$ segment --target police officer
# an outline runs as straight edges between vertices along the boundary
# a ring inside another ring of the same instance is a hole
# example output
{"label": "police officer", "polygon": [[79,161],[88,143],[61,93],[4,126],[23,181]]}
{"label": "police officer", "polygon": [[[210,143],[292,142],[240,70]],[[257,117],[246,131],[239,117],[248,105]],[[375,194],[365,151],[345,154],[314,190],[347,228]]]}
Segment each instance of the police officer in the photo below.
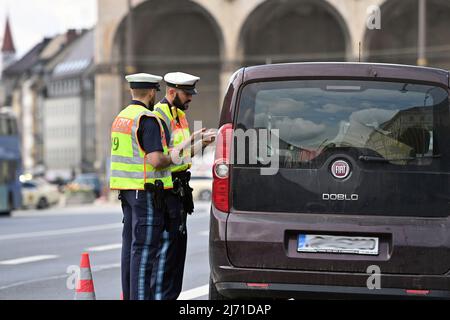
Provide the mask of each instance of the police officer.
{"label": "police officer", "polygon": [[115,190],[120,190],[119,197],[121,201],[123,213],[123,231],[122,264],[121,262],[123,296],[124,300],[150,300],[155,298],[155,289],[151,287],[151,280],[154,262],[159,249],[161,236],[166,225],[164,214],[164,193],[173,188],[170,166],[172,162],[169,152],[168,143],[170,139],[170,133],[168,129],[152,111],[161,77],[148,74],[134,74],[126,77],[131,89],[132,101],[116,118],[112,126],[112,134],[110,189]]}
{"label": "police officer", "polygon": [[[191,167],[191,159],[195,154],[214,141],[215,131],[203,129],[193,134],[202,138],[190,148],[184,148],[183,158],[186,161],[172,165],[171,169],[174,187],[166,202],[169,218],[173,223],[171,230],[162,234],[162,244],[155,267],[156,273],[152,280],[159,293],[156,298],[164,300],[176,300],[181,292],[186,254],[187,244],[186,216],[194,211],[192,195],[192,190],[189,185],[190,175],[188,171]],[[189,109],[189,104],[197,93],[196,85],[200,78],[186,73],[177,72],[167,74],[164,78],[166,85],[166,97],[155,106],[155,112],[168,128],[171,137],[168,148],[176,148],[186,144],[192,138],[190,134],[189,125],[185,112]]]}

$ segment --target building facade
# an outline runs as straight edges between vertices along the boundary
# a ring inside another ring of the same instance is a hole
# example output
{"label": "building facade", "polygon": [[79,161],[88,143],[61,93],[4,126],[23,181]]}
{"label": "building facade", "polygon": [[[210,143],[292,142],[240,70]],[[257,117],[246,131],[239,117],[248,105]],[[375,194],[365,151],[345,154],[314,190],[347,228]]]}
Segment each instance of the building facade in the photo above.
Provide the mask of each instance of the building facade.
{"label": "building facade", "polygon": [[1,43],[0,58],[0,108],[5,107],[11,107],[11,100],[7,93],[8,88],[4,85],[2,80],[3,76],[3,71],[16,61],[16,52],[11,30],[9,19],[7,16],[6,20],[3,35],[0,42]]}
{"label": "building facade", "polygon": [[6,19],[3,37],[1,41],[2,45],[1,44],[0,59],[0,78],[1,80],[1,75],[4,69],[5,69],[15,61],[16,57],[16,51],[12,35],[11,28],[9,20],[9,16]]}
{"label": "building facade", "polygon": [[58,178],[69,179],[77,174],[94,171],[95,153],[95,120],[94,35],[94,30],[69,30],[65,33],[45,39],[36,45],[22,57],[3,70],[0,85],[4,94],[2,104],[10,107],[17,117],[21,139],[24,172],[39,176],[46,176],[50,181]]}
{"label": "building facade", "polygon": [[[110,148],[109,131],[114,117],[128,101],[128,95],[123,75],[135,71],[161,74],[179,70],[196,74],[202,77],[199,86],[200,95],[196,98],[189,112],[191,121],[200,119],[205,126],[217,126],[222,97],[232,72],[243,66],[280,62],[323,61],[361,61],[415,64],[417,60],[418,24],[418,0],[390,0],[163,0],[116,0],[112,6],[110,0],[98,0],[99,19],[96,30],[96,47],[95,58],[97,69],[96,79],[97,145],[97,169],[101,172],[106,172]],[[428,65],[446,68],[450,68],[450,0],[427,0],[427,47]],[[381,29],[368,28],[369,8],[374,5],[380,9]]]}
{"label": "building facade", "polygon": [[40,58],[40,54],[50,40],[46,39],[36,45],[21,58],[4,69],[2,73],[1,87],[4,93],[3,104],[10,107],[18,119],[18,127],[20,134],[22,151],[23,167],[26,172],[31,172],[37,163],[39,163],[37,146],[36,142],[39,141],[39,128],[37,115],[38,111],[39,81],[40,82],[38,69],[42,62]]}
{"label": "building facade", "polygon": [[61,52],[75,40],[78,35],[74,30],[69,30],[68,32],[51,38],[46,38],[36,45],[19,59],[3,70],[2,74],[1,87],[4,93],[3,103],[9,106],[17,117],[21,141],[23,164],[24,172],[36,175],[41,175],[45,174],[43,124],[44,124],[43,105],[47,93],[45,79],[48,76],[46,66],[56,59]]}
{"label": "building facade", "polygon": [[90,30],[83,33],[70,45],[46,66],[45,79],[46,93],[43,101],[43,116],[44,160],[47,178],[52,181],[59,178],[70,179],[80,173],[93,172],[95,159],[95,120],[94,87],[94,31]]}

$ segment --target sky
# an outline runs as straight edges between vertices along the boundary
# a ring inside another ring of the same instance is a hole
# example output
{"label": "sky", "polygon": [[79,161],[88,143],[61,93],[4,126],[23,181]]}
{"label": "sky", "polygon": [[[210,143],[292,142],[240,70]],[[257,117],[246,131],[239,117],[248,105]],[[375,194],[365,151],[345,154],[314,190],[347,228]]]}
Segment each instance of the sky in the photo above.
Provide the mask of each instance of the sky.
{"label": "sky", "polygon": [[10,24],[18,57],[22,56],[45,37],[53,36],[57,34],[61,33],[70,28],[89,28],[95,25],[97,18],[97,0],[0,0],[0,39],[3,38],[6,14],[10,16]]}

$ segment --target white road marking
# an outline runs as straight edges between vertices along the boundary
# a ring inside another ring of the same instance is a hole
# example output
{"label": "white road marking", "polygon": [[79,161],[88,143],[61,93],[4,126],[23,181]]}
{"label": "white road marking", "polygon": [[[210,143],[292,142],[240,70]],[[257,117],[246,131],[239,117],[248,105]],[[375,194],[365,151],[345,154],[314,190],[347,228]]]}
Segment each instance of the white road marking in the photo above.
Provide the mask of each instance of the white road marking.
{"label": "white road marking", "polygon": [[121,267],[121,263],[115,263],[113,264],[101,265],[92,267],[92,272],[98,272],[112,269],[119,268]]}
{"label": "white road marking", "polygon": [[94,252],[100,252],[112,250],[120,249],[122,248],[122,244],[120,243],[116,244],[113,244],[100,246],[92,247],[85,249],[85,251]]}
{"label": "white road marking", "polygon": [[[204,286],[198,287],[193,289],[182,292],[177,300],[191,300],[205,296],[206,297],[209,292],[209,284]],[[59,275],[37,279],[19,282],[7,285],[0,287],[0,291],[12,288],[26,285],[35,283],[48,281],[67,278],[68,274]],[[122,267],[120,263],[113,264],[101,265],[92,267],[92,272],[99,272],[112,269],[118,268]]]}
{"label": "white road marking", "polygon": [[31,280],[18,282],[0,287],[0,292],[1,290],[5,290],[7,289],[21,286],[35,283],[47,281],[56,280],[66,278],[69,276],[66,274],[62,275],[60,275],[49,277]]}
{"label": "white road marking", "polygon": [[[63,275],[59,275],[47,277],[36,279],[18,282],[0,287],[0,291],[3,290],[7,289],[21,286],[31,284],[42,282],[55,280],[67,278],[70,275],[66,274],[61,274]],[[122,267],[121,266],[120,262],[115,264],[100,265],[98,266],[92,267],[92,272],[98,272],[113,269]]]}
{"label": "white road marking", "polygon": [[31,238],[54,236],[72,234],[83,233],[88,232],[101,231],[114,229],[118,229],[123,227],[123,223],[113,223],[115,224],[110,224],[94,226],[65,229],[44,231],[36,232],[22,233],[12,234],[0,236],[0,241],[6,240],[10,240]]}
{"label": "white road marking", "polygon": [[41,261],[46,260],[55,259],[59,257],[60,256],[54,255],[37,255],[39,256],[34,256],[19,258],[10,260],[0,261],[0,265],[15,265],[24,264],[28,263]]}
{"label": "white road marking", "polygon": [[119,205],[114,205],[106,204],[108,205],[96,206],[88,206],[62,207],[55,207],[45,210],[26,210],[16,211],[12,213],[13,217],[36,217],[59,216],[65,216],[102,215],[123,215]]}
{"label": "white road marking", "polygon": [[182,292],[179,297],[178,300],[191,300],[204,296],[208,295],[209,291],[209,285],[205,285],[205,286],[198,287],[187,291]]}

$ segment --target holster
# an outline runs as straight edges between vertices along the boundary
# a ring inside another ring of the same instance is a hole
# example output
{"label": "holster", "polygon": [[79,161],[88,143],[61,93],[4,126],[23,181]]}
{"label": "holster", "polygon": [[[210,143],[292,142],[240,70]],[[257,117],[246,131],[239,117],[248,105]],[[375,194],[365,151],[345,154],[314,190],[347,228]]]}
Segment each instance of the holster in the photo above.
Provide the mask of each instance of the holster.
{"label": "holster", "polygon": [[156,179],[155,184],[149,183],[144,184],[145,191],[151,194],[154,206],[155,209],[159,210],[163,210],[164,208],[165,203],[164,190],[164,185],[162,181]]}
{"label": "holster", "polygon": [[191,172],[183,172],[181,173],[173,173],[173,177],[174,189],[175,193],[179,196],[182,202],[184,213],[191,215],[194,211],[194,205],[192,191],[194,190],[190,187],[189,183],[191,176]]}
{"label": "holster", "polygon": [[194,206],[192,193],[193,189],[189,185],[189,183],[191,176],[190,172],[182,172],[180,173],[173,173],[172,175],[174,186],[174,193],[180,197],[182,204],[181,213],[180,211],[181,217],[181,224],[179,230],[181,234],[186,235],[186,231],[187,227],[186,228],[187,214],[191,215],[194,210]]}

